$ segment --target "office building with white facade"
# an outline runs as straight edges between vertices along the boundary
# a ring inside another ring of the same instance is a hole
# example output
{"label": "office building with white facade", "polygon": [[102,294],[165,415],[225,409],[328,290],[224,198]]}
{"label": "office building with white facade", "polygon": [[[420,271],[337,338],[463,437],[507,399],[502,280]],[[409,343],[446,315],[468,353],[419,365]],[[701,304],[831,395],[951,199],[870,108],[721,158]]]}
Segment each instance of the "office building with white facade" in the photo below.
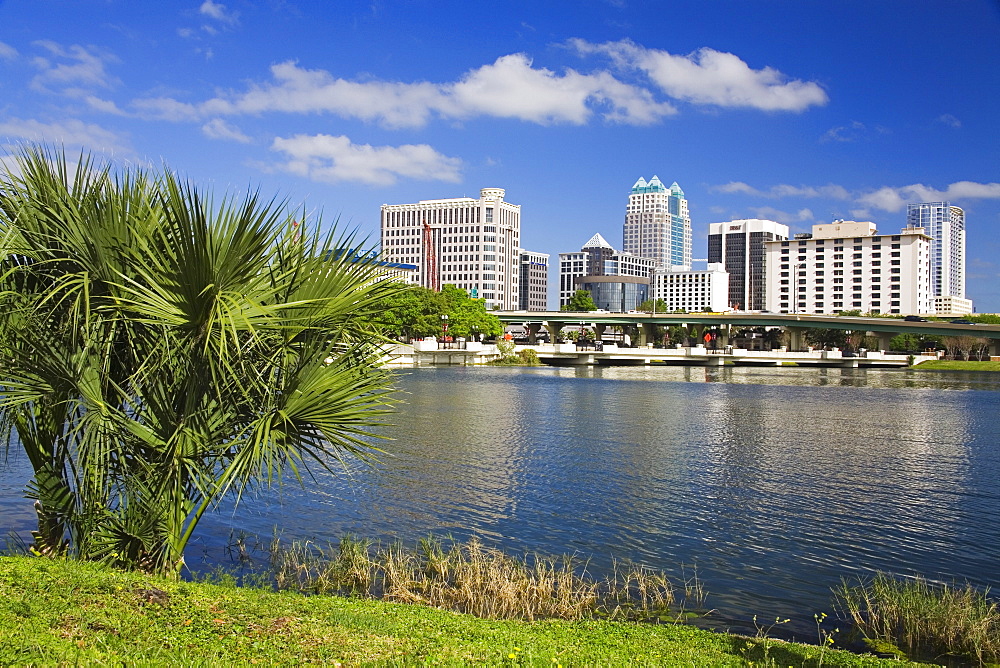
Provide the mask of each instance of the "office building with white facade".
{"label": "office building with white facade", "polygon": [[930,236],[921,228],[905,228],[899,234],[880,235],[872,222],[835,221],[828,224],[813,225],[812,234],[796,235],[794,239],[766,242],[767,310],[782,313],[828,314],[849,310],[859,310],[863,313],[910,314],[933,313],[933,303],[930,285]]}
{"label": "office building with white facade", "polygon": [[413,204],[381,205],[381,230],[382,256],[385,261],[417,265],[418,284],[436,290],[445,284],[453,284],[474,296],[485,299],[487,309],[516,310],[519,304],[520,248],[520,206],[504,202],[505,190],[501,188],[483,188],[478,199],[466,198],[423,200]]}
{"label": "office building with white facade", "polygon": [[521,249],[520,254],[519,296],[518,309],[528,311],[547,311],[547,302],[549,254],[539,253]]}
{"label": "office building with white facade", "polygon": [[615,250],[600,234],[596,234],[577,252],[559,254],[560,262],[559,307],[567,305],[577,289],[589,290],[598,308],[616,312],[632,310],[648,298],[650,279],[656,264],[655,259],[638,257]]}
{"label": "office building with white facade", "polygon": [[691,221],[688,211],[688,202],[676,181],[668,189],[655,175],[648,183],[642,177],[634,184],[630,192],[624,225],[624,252],[635,256],[655,259],[658,268],[674,266],[691,266],[692,240]]}
{"label": "office building with white facade", "polygon": [[767,241],[786,240],[789,236],[789,227],[771,220],[751,219],[743,219],[709,224],[708,249],[708,262],[722,264],[729,277],[728,298],[728,307],[737,310],[759,311],[765,309],[766,295],[765,245]]}
{"label": "office building with white facade", "polygon": [[[936,297],[953,297],[965,300],[965,270],[966,258],[965,215],[964,210],[947,202],[932,202],[928,203],[911,204],[907,206],[907,227],[922,227],[931,238],[930,263],[930,275],[932,295]],[[960,309],[964,306],[963,302],[955,302],[955,306]],[[966,313],[971,313],[971,303]],[[952,303],[948,302],[950,309]]]}
{"label": "office building with white facade", "polygon": [[708,263],[706,270],[696,270],[685,267],[673,267],[657,269],[653,277],[653,298],[665,302],[667,312],[676,311],[699,312],[705,311],[720,312],[728,310],[729,300],[730,277],[722,263]]}

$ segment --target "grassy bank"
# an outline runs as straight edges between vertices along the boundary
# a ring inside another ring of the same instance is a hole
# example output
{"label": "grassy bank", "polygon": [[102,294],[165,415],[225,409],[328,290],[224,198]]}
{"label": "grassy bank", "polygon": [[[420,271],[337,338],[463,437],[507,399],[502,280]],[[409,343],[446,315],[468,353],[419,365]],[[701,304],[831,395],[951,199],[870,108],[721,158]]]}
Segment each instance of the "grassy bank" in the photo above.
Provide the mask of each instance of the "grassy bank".
{"label": "grassy bank", "polygon": [[682,625],[651,625],[603,621],[496,621],[420,606],[332,596],[311,596],[215,584],[178,582],[111,570],[98,565],[23,557],[0,557],[0,664],[229,665],[239,663],[282,664],[314,663],[382,665],[447,664],[567,666],[571,665],[822,666],[908,665],[813,646],[713,633]]}
{"label": "grassy bank", "polygon": [[973,371],[1000,371],[1000,361],[969,361],[947,360],[930,360],[911,367],[911,369],[920,370],[950,370]]}

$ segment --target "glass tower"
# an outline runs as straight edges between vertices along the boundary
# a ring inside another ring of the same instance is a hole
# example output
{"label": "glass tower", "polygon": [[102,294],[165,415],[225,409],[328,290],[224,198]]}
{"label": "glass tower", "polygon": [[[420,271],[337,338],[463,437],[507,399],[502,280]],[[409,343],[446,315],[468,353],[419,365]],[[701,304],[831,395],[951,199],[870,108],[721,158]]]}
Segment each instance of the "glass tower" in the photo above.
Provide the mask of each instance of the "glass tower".
{"label": "glass tower", "polygon": [[930,246],[930,276],[932,296],[951,296],[965,298],[965,217],[963,209],[946,202],[930,202],[932,203],[909,204],[907,208],[907,227],[922,227],[932,239]]}

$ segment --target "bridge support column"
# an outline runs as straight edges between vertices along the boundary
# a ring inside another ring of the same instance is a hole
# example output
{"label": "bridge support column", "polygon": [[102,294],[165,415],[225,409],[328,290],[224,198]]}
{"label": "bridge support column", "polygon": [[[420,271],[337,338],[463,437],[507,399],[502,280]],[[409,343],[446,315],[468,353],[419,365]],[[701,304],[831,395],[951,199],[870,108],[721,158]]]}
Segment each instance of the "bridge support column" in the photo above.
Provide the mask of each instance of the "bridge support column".
{"label": "bridge support column", "polygon": [[1000,338],[995,338],[990,340],[989,351],[990,349],[990,355],[994,357],[1000,357]]}
{"label": "bridge support column", "polygon": [[718,326],[718,338],[717,345],[721,348],[725,348],[729,346],[731,334],[731,325],[727,324]]}
{"label": "bridge support column", "polygon": [[799,351],[803,349],[805,344],[804,335],[805,328],[801,327],[789,327],[784,327],[789,334],[789,351]]}
{"label": "bridge support column", "polygon": [[877,335],[879,342],[880,349],[884,352],[890,350],[890,342],[894,335],[892,332],[878,332]]}
{"label": "bridge support column", "polygon": [[595,341],[601,341],[603,336],[608,326],[605,324],[594,323]]}
{"label": "bridge support column", "polygon": [[525,326],[528,336],[528,344],[535,344],[537,335],[540,330],[542,326],[541,323],[533,323],[527,324]]}
{"label": "bridge support column", "polygon": [[646,346],[654,342],[655,336],[655,324],[641,323],[639,327],[640,330],[639,335],[639,342],[641,346]]}
{"label": "bridge support column", "polygon": [[550,339],[550,343],[559,343],[561,339],[561,331],[565,323],[558,321],[546,321],[542,323],[549,333]]}

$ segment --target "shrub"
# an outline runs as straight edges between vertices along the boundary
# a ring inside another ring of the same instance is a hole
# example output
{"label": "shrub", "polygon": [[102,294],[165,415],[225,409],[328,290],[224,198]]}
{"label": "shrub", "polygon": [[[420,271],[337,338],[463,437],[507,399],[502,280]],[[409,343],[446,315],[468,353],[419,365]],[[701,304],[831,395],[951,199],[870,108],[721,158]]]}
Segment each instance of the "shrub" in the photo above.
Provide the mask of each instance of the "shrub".
{"label": "shrub", "polygon": [[541,364],[541,361],[536,351],[530,348],[526,348],[518,352],[518,358],[522,364],[532,366],[537,366]]}

